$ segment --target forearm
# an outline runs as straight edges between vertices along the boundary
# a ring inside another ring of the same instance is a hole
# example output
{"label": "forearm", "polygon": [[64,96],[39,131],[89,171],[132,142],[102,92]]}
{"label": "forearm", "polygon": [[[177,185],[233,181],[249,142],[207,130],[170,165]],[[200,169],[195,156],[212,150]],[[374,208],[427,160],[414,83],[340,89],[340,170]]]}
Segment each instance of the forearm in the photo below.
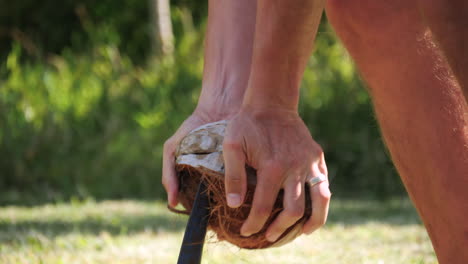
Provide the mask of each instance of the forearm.
{"label": "forearm", "polygon": [[202,91],[199,100],[197,110],[209,111],[224,118],[233,115],[239,108],[242,102],[249,78],[252,55],[252,50],[255,27],[256,8],[257,0],[209,0],[209,8],[208,23],[205,42],[205,60]]}
{"label": "forearm", "polygon": [[325,0],[297,0],[293,1],[277,0],[258,0],[257,17],[251,74],[244,101],[244,106],[251,106],[271,108],[280,106],[287,109],[296,110],[299,98],[299,86],[309,55],[310,55],[324,5]]}
{"label": "forearm", "polygon": [[205,42],[205,60],[202,89],[197,107],[192,115],[182,124],[174,135],[165,142],[164,146],[162,182],[168,194],[168,204],[174,208],[178,203],[179,182],[175,171],[174,154],[180,141],[193,129],[207,123],[223,119],[230,119],[239,110],[249,77],[255,24],[256,6],[256,0],[209,0],[209,11],[208,24]]}

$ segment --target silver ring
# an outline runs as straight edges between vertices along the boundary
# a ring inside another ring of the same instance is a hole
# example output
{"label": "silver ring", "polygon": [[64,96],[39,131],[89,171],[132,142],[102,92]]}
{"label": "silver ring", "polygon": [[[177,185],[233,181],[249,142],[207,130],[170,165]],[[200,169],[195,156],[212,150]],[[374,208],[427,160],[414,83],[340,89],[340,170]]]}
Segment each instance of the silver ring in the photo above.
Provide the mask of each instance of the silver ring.
{"label": "silver ring", "polygon": [[320,176],[313,177],[307,180],[308,184],[309,182],[310,187],[312,187],[320,183],[328,180],[326,176],[324,175],[318,175]]}

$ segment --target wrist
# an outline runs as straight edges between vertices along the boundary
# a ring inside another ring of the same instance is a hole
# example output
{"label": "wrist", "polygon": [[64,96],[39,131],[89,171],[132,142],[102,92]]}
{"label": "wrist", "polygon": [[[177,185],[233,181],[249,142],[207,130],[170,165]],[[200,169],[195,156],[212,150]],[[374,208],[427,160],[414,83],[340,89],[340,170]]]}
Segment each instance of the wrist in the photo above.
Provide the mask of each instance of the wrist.
{"label": "wrist", "polygon": [[269,105],[269,106],[254,104],[253,105],[249,104],[243,104],[241,108],[239,109],[238,114],[246,114],[256,119],[260,119],[264,120],[267,119],[280,120],[278,119],[285,120],[295,120],[300,119],[299,113],[298,113],[297,109],[283,108],[285,107]]}
{"label": "wrist", "polygon": [[244,97],[243,104],[259,107],[272,108],[278,108],[297,111],[299,100],[299,89],[303,71],[299,64],[291,61],[288,63],[282,61],[278,58],[264,58],[258,55],[253,64],[247,89]]}
{"label": "wrist", "polygon": [[285,84],[282,88],[276,85],[263,85],[259,84],[251,87],[247,90],[242,103],[242,107],[247,107],[252,109],[265,110],[269,111],[274,110],[292,112],[298,112],[299,96],[299,89],[288,87]]}
{"label": "wrist", "polygon": [[222,81],[218,80],[214,82],[204,80],[202,89],[196,109],[196,112],[220,119],[230,119],[238,112],[242,104],[246,87],[247,86],[246,81],[240,81],[236,79],[232,75],[227,77]]}
{"label": "wrist", "polygon": [[235,107],[233,106],[226,106],[221,104],[211,103],[211,100],[203,101],[199,100],[199,102],[194,111],[193,114],[198,116],[207,122],[213,122],[221,120],[228,120],[237,114],[240,108],[239,106]]}

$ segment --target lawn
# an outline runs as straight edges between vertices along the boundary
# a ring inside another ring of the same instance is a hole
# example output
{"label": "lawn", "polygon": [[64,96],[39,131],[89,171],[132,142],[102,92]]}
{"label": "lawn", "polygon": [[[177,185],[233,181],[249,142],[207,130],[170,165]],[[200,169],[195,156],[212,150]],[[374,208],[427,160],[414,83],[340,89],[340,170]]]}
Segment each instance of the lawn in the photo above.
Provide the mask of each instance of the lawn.
{"label": "lawn", "polygon": [[[187,217],[170,214],[162,202],[129,200],[130,201],[92,201],[49,204],[30,207],[16,206],[0,207],[0,263],[45,263],[49,264],[64,263],[176,263]],[[369,200],[336,200],[332,202],[329,220],[326,227],[307,237],[301,237],[283,247],[258,251],[242,250],[225,243],[217,243],[212,234],[204,249],[203,263],[373,263],[377,264],[394,263],[437,263],[430,241],[410,202],[403,199],[383,203]]]}

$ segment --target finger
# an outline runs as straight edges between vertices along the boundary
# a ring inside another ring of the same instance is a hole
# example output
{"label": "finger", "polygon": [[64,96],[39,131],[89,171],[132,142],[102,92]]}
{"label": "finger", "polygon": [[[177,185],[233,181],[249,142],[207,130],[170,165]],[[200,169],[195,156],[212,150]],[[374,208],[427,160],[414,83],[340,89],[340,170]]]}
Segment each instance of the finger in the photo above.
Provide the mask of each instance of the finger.
{"label": "finger", "polygon": [[320,156],[317,168],[319,173],[320,173],[324,175],[328,175],[328,170],[326,164],[324,155],[323,151],[322,151]]}
{"label": "finger", "polygon": [[246,190],[246,180],[245,159],[245,155],[243,149],[242,141],[234,139],[227,135],[223,143],[223,152],[225,171],[225,187],[226,193],[227,203],[229,207],[236,208],[240,206],[243,202]]}
{"label": "finger", "polygon": [[271,213],[281,185],[280,178],[279,170],[275,170],[275,166],[271,166],[271,167],[260,172],[260,170],[257,179],[257,186],[256,186],[251,210],[247,219],[244,223],[241,229],[241,236],[249,236],[260,231],[264,225]]}
{"label": "finger", "polygon": [[327,219],[331,194],[329,187],[328,181],[324,181],[311,187],[309,187],[310,189],[312,204],[312,215],[303,227],[303,233],[307,234],[311,233],[319,228],[324,225]]}
{"label": "finger", "polygon": [[175,162],[174,158],[175,146],[172,142],[174,142],[170,139],[164,144],[163,157],[163,169],[162,182],[168,196],[168,204],[172,207],[176,207],[178,203],[177,194],[178,196],[178,181],[175,170]]}
{"label": "finger", "polygon": [[283,205],[284,209],[278,216],[268,229],[266,235],[267,241],[273,242],[277,240],[288,228],[294,224],[303,216],[304,212],[305,205],[304,190],[304,186],[302,177],[296,177],[298,178],[291,177],[291,180],[288,179],[285,183]]}

